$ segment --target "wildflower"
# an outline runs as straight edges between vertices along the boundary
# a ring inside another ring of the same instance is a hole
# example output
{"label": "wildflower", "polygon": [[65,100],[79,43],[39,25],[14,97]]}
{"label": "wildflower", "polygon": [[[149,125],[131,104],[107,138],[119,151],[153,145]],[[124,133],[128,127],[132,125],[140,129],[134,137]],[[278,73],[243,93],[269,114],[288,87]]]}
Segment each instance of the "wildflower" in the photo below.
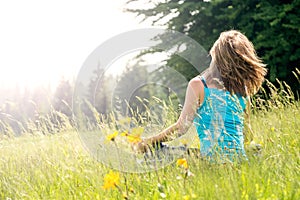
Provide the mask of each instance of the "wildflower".
{"label": "wildflower", "polygon": [[263,140],[262,139],[259,143],[259,145],[263,146],[264,144]]}
{"label": "wildflower", "polygon": [[126,132],[124,132],[120,135],[125,136],[126,136],[128,141],[129,142],[135,144],[136,144],[142,141],[141,136],[142,132],[143,134],[144,128],[142,127],[135,127],[137,128],[133,128],[130,134]]}
{"label": "wildflower", "polygon": [[180,166],[185,167],[183,168],[188,169],[188,164],[186,159],[184,158],[180,159],[177,160],[177,165]]}
{"label": "wildflower", "polygon": [[125,193],[127,192],[123,192],[122,197],[123,195],[123,199],[127,200],[128,199],[128,195]]}
{"label": "wildflower", "polygon": [[135,192],[135,191],[131,186],[129,190],[129,191],[134,194]]}
{"label": "wildflower", "polygon": [[111,169],[109,173],[105,175],[104,180],[104,185],[101,187],[104,189],[108,189],[112,188],[112,189],[116,188],[119,183],[120,179],[120,177],[119,173],[115,172],[114,173]]}
{"label": "wildflower", "polygon": [[133,135],[131,134],[127,136],[128,141],[131,143],[136,144],[142,141],[141,136],[139,135]]}
{"label": "wildflower", "polygon": [[190,196],[188,195],[184,195],[183,198],[183,200],[189,200],[190,198]]}
{"label": "wildflower", "polygon": [[270,129],[273,133],[275,131],[275,127],[271,127]]}
{"label": "wildflower", "polygon": [[106,139],[109,141],[115,141],[116,136],[118,135],[118,131],[115,131],[115,132],[106,136]]}
{"label": "wildflower", "polygon": [[128,136],[129,135],[127,131],[122,132],[120,135],[123,136]]}

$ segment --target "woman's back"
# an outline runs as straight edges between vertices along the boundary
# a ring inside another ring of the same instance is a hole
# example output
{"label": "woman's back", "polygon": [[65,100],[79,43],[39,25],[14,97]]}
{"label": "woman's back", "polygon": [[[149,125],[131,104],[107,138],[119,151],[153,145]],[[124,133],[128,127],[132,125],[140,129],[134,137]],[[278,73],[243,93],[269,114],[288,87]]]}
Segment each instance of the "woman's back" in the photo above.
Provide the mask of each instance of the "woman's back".
{"label": "woman's back", "polygon": [[[213,157],[215,161],[219,155],[221,161],[233,160],[235,156],[245,156],[243,141],[244,113],[246,105],[246,99],[257,92],[261,86],[267,71],[263,63],[256,54],[253,44],[248,39],[245,35],[238,31],[230,30],[221,33],[219,37],[215,42],[209,53],[212,59],[209,67],[203,72],[201,77],[206,77],[202,81],[197,78],[193,78],[189,83],[186,92],[185,102],[182,110],[177,122],[162,131],[157,135],[146,139],[141,143],[139,149],[145,150],[149,144],[152,145],[157,143],[174,139],[174,132],[179,136],[185,133],[192,121],[195,125],[200,139],[200,151],[203,156]],[[201,106],[199,108],[199,102],[201,102]]]}
{"label": "woman's back", "polygon": [[234,155],[245,156],[245,153],[243,143],[243,135],[244,113],[246,105],[246,99],[240,95],[231,94],[228,91],[215,88],[208,87],[203,77],[198,77],[202,80],[204,87],[204,99],[202,104],[197,110],[196,116],[194,120],[194,124],[200,139],[200,151],[203,156],[220,156],[222,160],[228,158],[232,160]]}

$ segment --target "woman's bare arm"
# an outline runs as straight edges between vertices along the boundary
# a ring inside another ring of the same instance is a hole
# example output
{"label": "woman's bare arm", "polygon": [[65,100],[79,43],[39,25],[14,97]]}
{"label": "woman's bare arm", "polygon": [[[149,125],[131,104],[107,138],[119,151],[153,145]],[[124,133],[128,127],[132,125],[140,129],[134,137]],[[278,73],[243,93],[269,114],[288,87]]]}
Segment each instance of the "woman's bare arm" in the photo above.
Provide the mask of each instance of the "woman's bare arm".
{"label": "woman's bare arm", "polygon": [[199,105],[199,103],[202,103],[204,95],[204,87],[202,81],[198,78],[196,77],[191,80],[188,85],[186,92],[185,101],[182,112],[181,113],[176,123],[172,124],[172,125],[165,129],[157,135],[154,136],[143,140],[142,144],[140,144],[140,146],[151,145],[162,142],[172,140],[184,134],[190,126],[194,118],[196,111],[196,110]]}

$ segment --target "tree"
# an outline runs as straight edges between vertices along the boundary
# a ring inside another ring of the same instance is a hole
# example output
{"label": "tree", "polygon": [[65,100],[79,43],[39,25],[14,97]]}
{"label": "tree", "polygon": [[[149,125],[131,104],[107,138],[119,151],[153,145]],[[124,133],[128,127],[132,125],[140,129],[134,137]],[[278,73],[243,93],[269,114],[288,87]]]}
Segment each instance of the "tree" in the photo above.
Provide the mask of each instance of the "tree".
{"label": "tree", "polygon": [[[205,49],[209,49],[222,31],[233,29],[237,29],[244,33],[253,42],[258,54],[264,61],[269,69],[268,78],[274,82],[276,78],[286,81],[294,90],[299,90],[299,83],[292,73],[300,64],[300,37],[298,36],[300,31],[300,1],[296,0],[285,1],[275,0],[247,0],[243,1],[233,0],[229,1],[225,0],[172,0],[160,1],[153,6],[146,9],[130,9],[131,4],[140,0],[129,0],[127,10],[152,21],[154,25],[165,25],[169,29],[181,32],[191,37],[201,44]],[[181,69],[192,69],[189,63],[173,55],[166,64],[176,69],[179,65]],[[190,70],[190,73],[182,73],[189,79],[197,74],[197,72]]]}
{"label": "tree", "polygon": [[145,99],[143,98],[149,99],[151,95],[151,91],[148,86],[148,72],[146,68],[138,64],[138,62],[131,66],[127,66],[125,70],[122,74],[118,79],[117,85],[114,94],[114,104],[118,106],[118,111],[125,115],[131,115],[135,114],[131,111],[137,112],[136,111],[142,112],[146,110],[142,103],[139,99]]}
{"label": "tree", "polygon": [[87,98],[91,105],[95,107],[97,111],[98,112],[102,114],[107,114],[111,112],[111,101],[112,89],[114,82],[114,78],[112,75],[106,74],[104,69],[99,66],[97,66],[97,67],[93,72],[94,76],[90,78],[88,89],[88,94]]}
{"label": "tree", "polygon": [[65,80],[63,77],[57,87],[53,97],[53,103],[52,103],[55,110],[60,112],[64,114],[69,117],[73,116],[72,115],[72,111],[71,106],[72,108],[72,102],[73,88],[68,80]]}

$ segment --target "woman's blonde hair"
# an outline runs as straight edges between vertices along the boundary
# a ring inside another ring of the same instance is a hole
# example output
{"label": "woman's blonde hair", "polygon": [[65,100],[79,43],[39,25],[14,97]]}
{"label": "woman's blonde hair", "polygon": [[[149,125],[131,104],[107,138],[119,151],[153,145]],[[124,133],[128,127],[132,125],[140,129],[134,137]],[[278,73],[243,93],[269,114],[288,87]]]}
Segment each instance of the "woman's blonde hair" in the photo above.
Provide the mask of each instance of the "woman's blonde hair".
{"label": "woman's blonde hair", "polygon": [[249,41],[247,37],[240,32],[235,30],[229,30],[221,33],[219,38],[214,44],[210,51],[211,57],[212,55],[212,60],[218,69],[225,88],[232,93],[239,94],[243,96],[247,96],[255,94],[261,86],[267,71],[265,67],[266,65],[261,62],[263,61],[257,57],[253,44]]}

